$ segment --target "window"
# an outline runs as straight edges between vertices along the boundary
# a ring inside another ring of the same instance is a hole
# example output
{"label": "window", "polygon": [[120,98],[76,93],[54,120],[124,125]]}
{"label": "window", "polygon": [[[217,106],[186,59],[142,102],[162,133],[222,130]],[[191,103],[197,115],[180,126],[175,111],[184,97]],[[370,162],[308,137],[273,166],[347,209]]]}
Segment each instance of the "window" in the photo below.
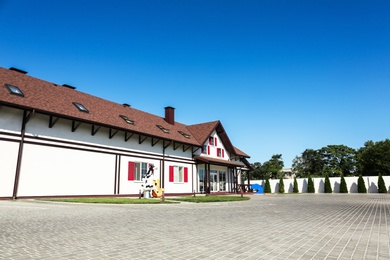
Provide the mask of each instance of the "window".
{"label": "window", "polygon": [[187,167],[177,166],[170,166],[169,169],[169,182],[180,183],[184,183],[188,182],[188,169]]}
{"label": "window", "polygon": [[203,169],[199,169],[199,192],[202,192],[200,193],[204,192],[204,184],[205,170]]}
{"label": "window", "polygon": [[182,131],[177,131],[186,138],[189,139],[190,137],[190,135],[185,133]]}
{"label": "window", "polygon": [[214,138],[213,137],[209,137],[209,145],[214,145]]}
{"label": "window", "polygon": [[7,84],[5,84],[5,86],[10,93],[11,94],[19,96],[24,97],[24,95],[22,91],[16,86]]}
{"label": "window", "polygon": [[143,162],[129,162],[128,167],[128,180],[131,181],[141,181],[144,176],[146,175],[148,168],[148,164]]}
{"label": "window", "polygon": [[119,115],[119,117],[121,117],[125,122],[129,124],[134,125],[134,121],[123,115]]}
{"label": "window", "polygon": [[89,113],[89,110],[81,104],[76,102],[73,102],[73,104],[80,112]]}
{"label": "window", "polygon": [[226,171],[219,171],[219,191],[226,191]]}
{"label": "window", "polygon": [[209,146],[205,145],[204,145],[202,149],[202,154],[206,154],[207,152],[207,147]]}
{"label": "window", "polygon": [[169,129],[167,129],[160,125],[156,125],[157,127],[165,133],[169,134]]}
{"label": "window", "polygon": [[218,148],[217,149],[217,157],[220,157],[224,158],[224,149]]}

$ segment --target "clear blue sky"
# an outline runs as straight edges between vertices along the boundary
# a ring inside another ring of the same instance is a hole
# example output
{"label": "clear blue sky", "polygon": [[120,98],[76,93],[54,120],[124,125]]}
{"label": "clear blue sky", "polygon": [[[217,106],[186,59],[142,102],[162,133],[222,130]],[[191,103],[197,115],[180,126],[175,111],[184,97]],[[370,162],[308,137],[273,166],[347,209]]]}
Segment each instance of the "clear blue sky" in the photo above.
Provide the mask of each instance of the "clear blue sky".
{"label": "clear blue sky", "polygon": [[176,121],[192,124],[220,120],[234,145],[250,155],[250,162],[265,162],[274,154],[282,154],[286,168],[291,166],[292,160],[307,148],[317,149],[330,144],[342,144],[358,149],[368,140],[379,141],[390,137],[390,1],[366,0],[295,0],[183,0],[104,0],[33,0],[0,0],[0,66],[8,68],[12,66],[28,71],[30,75],[60,84],[70,84],[85,92],[119,103],[128,103],[138,109],[163,116],[165,106],[176,107]]}

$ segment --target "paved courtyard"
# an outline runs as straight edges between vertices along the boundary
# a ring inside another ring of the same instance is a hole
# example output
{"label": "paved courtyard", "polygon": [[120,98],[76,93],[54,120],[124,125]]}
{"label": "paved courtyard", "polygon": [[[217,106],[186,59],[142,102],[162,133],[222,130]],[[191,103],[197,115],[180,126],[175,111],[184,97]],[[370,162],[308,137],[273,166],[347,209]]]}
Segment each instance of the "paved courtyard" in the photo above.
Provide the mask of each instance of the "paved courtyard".
{"label": "paved courtyard", "polygon": [[268,259],[390,259],[390,195],[366,194],[286,194],[284,195],[251,195],[251,200],[242,202],[195,204],[188,203],[152,205],[99,205],[46,202],[25,200],[9,201],[0,201],[0,259]]}

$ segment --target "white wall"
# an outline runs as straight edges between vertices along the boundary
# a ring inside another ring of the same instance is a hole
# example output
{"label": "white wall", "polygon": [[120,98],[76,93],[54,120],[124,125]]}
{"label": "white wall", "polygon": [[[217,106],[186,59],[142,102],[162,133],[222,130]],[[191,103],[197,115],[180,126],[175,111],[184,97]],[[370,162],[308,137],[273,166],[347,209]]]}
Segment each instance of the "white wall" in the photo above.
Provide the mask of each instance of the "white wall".
{"label": "white wall", "polygon": [[12,197],[15,177],[16,168],[18,151],[19,143],[15,142],[0,141],[0,197]]}
{"label": "white wall", "polygon": [[39,196],[62,195],[105,195],[114,193],[115,167],[115,156],[107,154],[90,152],[37,145],[25,144],[21,171],[19,181],[18,196]]}
{"label": "white wall", "polygon": [[[368,193],[377,193],[378,177],[376,176],[363,176],[363,177]],[[357,185],[358,177],[345,177],[345,179],[349,193],[357,193]],[[325,178],[312,178],[314,185],[316,193],[324,193],[324,186]],[[340,189],[340,177],[331,177],[329,178],[331,185],[333,193],[339,193]],[[297,178],[298,188],[300,193],[307,193],[307,178]],[[285,193],[293,193],[293,185],[294,179],[283,179]],[[279,188],[279,179],[273,179],[275,180],[270,180],[270,184],[272,193],[278,192]],[[390,192],[390,176],[383,176],[384,181],[389,194]],[[259,184],[264,186],[265,182],[264,180],[251,180],[250,183],[253,184]]]}

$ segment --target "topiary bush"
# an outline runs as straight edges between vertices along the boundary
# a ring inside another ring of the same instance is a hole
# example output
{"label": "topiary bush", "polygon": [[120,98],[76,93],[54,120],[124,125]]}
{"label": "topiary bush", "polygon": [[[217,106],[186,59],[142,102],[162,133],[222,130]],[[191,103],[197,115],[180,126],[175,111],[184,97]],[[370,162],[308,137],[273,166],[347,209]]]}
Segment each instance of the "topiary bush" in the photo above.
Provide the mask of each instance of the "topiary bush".
{"label": "topiary bush", "polygon": [[308,181],[307,192],[310,193],[315,193],[315,190],[314,183],[309,173],[308,177]]}
{"label": "topiary bush", "polygon": [[279,193],[283,194],[285,192],[284,187],[283,177],[281,177],[279,183]]}
{"label": "topiary bush", "polygon": [[299,193],[298,183],[297,182],[296,177],[294,177],[293,189],[293,193]]}
{"label": "topiary bush", "polygon": [[325,177],[324,192],[327,193],[332,193],[332,190],[329,178],[329,175],[327,174],[326,173]]}
{"label": "topiary bush", "polygon": [[344,177],[342,173],[341,175],[340,188],[340,193],[348,193],[348,190],[346,182]]}
{"label": "topiary bush", "polygon": [[378,193],[387,193],[387,189],[383,178],[381,174],[382,173],[379,173],[378,178]]}
{"label": "topiary bush", "polygon": [[271,193],[271,189],[270,185],[269,178],[270,177],[266,176],[266,180],[264,189],[264,193]]}
{"label": "topiary bush", "polygon": [[367,191],[364,180],[361,174],[360,173],[358,180],[358,193],[367,193]]}

